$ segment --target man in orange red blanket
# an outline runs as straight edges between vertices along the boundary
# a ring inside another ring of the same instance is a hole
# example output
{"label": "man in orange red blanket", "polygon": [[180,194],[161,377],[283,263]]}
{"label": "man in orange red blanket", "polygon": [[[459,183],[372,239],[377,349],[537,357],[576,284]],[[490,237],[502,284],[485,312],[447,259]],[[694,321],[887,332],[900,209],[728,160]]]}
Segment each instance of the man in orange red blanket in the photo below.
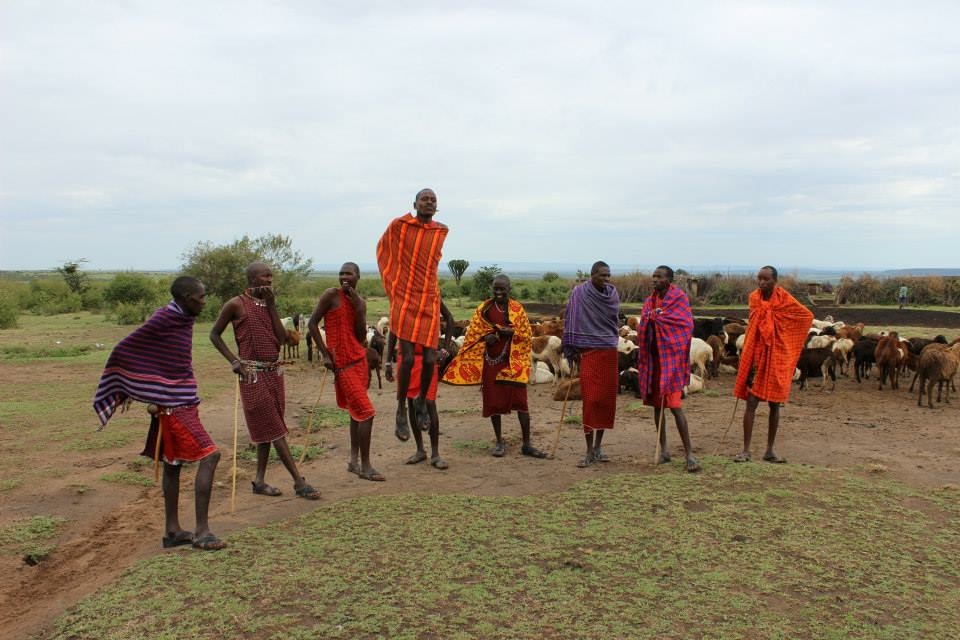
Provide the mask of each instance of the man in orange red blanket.
{"label": "man in orange red blanket", "polygon": [[588,467],[596,461],[605,462],[610,460],[601,447],[604,431],[614,427],[618,382],[619,297],[616,289],[610,282],[610,267],[604,262],[598,261],[591,267],[591,279],[574,288],[568,301],[562,341],[564,354],[570,361],[579,356],[584,431],[586,442],[586,453],[577,466]]}
{"label": "man in orange red blanket", "polygon": [[399,340],[401,362],[397,375],[398,384],[395,435],[402,441],[409,440],[409,428],[405,408],[411,372],[414,362],[414,344],[422,345],[422,365],[419,396],[415,400],[418,427],[424,430],[429,429],[430,419],[427,404],[427,393],[435,370],[441,316],[438,271],[442,248],[449,228],[432,220],[437,210],[437,198],[432,189],[423,189],[416,195],[414,205],[416,216],[408,213],[392,221],[377,244],[377,259],[382,281],[390,306],[390,329]]}
{"label": "man in orange red blanket", "polygon": [[[375,410],[367,394],[367,382],[368,370],[364,342],[366,338],[365,302],[355,289],[360,277],[358,264],[347,262],[340,268],[339,277],[341,287],[329,288],[321,296],[308,324],[308,329],[318,349],[323,365],[334,373],[336,397],[338,406],[347,410],[350,416],[350,459],[347,466],[348,471],[357,474],[360,478],[373,481],[384,481],[385,477],[371,466],[369,454],[373,421]],[[323,319],[325,327],[326,343],[319,333],[319,323]]]}
{"label": "man in orange red blanket", "polygon": [[644,302],[637,338],[639,347],[637,364],[639,385],[644,404],[654,408],[654,423],[659,433],[661,453],[659,463],[670,462],[670,457],[666,445],[666,428],[661,428],[662,412],[665,408],[671,411],[684,447],[687,471],[692,473],[701,470],[697,460],[693,457],[687,421],[682,409],[682,393],[689,380],[690,372],[689,354],[694,323],[688,299],[685,293],[672,284],[674,273],[670,266],[662,265],[655,269],[652,278],[654,291]]}
{"label": "man in orange red blanket", "polygon": [[531,444],[527,389],[531,368],[532,331],[523,306],[517,301],[509,297],[510,281],[508,276],[501,274],[495,277],[492,285],[493,297],[481,303],[475,311],[464,340],[464,345],[446,370],[442,381],[457,385],[481,385],[482,399],[482,415],[491,419],[496,441],[492,456],[503,457],[507,451],[502,435],[501,416],[516,410],[521,429],[522,442],[521,455],[537,458],[546,458],[546,454]]}
{"label": "man in orange red blanket", "polygon": [[813,314],[786,291],[777,284],[777,270],[771,266],[763,266],[757,274],[758,289],[749,296],[749,320],[734,391],[736,398],[747,400],[743,421],[744,443],[742,451],[733,459],[738,463],[751,460],[750,447],[756,411],[760,401],[767,401],[770,409],[767,447],[763,460],[775,463],[785,463],[785,459],[776,455],[773,448],[779,423],[779,408],[788,398],[796,365],[810,329]]}
{"label": "man in orange red blanket", "polygon": [[[210,333],[211,342],[231,365],[232,371],[240,377],[239,389],[250,439],[257,447],[257,466],[255,478],[252,482],[252,493],[269,496],[279,496],[283,493],[277,488],[266,483],[265,476],[271,445],[276,449],[279,458],[293,479],[294,491],[297,496],[312,500],[319,499],[320,493],[306,482],[299,472],[286,440],[288,429],[285,423],[285,390],[283,372],[280,360],[280,347],[286,338],[286,333],[278,313],[272,285],[273,275],[270,266],[257,260],[246,267],[247,288],[242,294],[231,299],[224,305]],[[228,324],[232,324],[239,356],[235,356],[224,341],[222,335]]]}

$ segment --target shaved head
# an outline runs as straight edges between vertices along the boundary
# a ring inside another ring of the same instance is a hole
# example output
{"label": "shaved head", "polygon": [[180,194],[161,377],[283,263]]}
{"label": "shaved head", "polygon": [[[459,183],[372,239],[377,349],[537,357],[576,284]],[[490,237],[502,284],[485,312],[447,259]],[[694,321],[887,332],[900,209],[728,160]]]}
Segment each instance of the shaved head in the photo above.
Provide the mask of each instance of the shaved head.
{"label": "shaved head", "polygon": [[266,271],[271,271],[271,267],[264,262],[260,261],[254,261],[246,267],[245,272],[248,284],[252,284],[258,275]]}

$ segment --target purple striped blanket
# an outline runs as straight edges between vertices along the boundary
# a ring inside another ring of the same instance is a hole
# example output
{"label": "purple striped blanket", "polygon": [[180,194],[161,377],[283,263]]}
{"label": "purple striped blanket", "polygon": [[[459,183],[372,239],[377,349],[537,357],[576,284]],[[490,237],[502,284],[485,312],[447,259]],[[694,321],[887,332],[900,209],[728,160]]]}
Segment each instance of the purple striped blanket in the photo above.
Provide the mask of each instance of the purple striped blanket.
{"label": "purple striped blanket", "polygon": [[119,407],[129,399],[166,407],[198,404],[197,386],[192,367],[192,340],[195,318],[184,312],[174,301],[159,309],[141,326],[118,343],[108,358],[94,397],[93,406],[103,427]]}

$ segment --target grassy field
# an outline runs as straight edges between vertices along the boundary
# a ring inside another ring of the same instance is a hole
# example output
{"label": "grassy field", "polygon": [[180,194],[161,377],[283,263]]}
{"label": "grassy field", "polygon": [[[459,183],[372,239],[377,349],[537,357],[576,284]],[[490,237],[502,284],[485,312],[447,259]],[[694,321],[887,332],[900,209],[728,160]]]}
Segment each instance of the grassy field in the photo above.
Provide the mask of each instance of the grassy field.
{"label": "grassy field", "polygon": [[235,638],[238,630],[257,638],[927,638],[960,637],[960,511],[954,490],[919,493],[890,481],[799,466],[735,465],[723,459],[709,459],[710,475],[690,476],[668,471],[650,476],[620,475],[579,483],[565,493],[516,499],[461,496],[401,496],[355,499],[323,507],[302,518],[244,532],[230,538],[231,548],[218,554],[168,553],[138,564],[118,582],[69,610],[58,622],[56,638]]}

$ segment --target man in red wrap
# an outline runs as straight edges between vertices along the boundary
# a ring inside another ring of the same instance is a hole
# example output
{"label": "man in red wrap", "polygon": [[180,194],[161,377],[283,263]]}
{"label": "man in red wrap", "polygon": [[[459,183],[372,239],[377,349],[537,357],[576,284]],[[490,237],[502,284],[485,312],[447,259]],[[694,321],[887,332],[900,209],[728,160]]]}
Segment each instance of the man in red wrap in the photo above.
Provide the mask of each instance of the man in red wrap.
{"label": "man in red wrap", "polygon": [[422,346],[422,365],[419,396],[415,400],[418,427],[426,431],[430,424],[426,395],[435,370],[441,317],[438,272],[442,249],[449,228],[432,220],[437,210],[437,197],[432,189],[423,189],[416,195],[414,205],[416,216],[408,213],[392,221],[377,244],[377,259],[382,281],[390,306],[390,329],[399,340],[401,362],[397,374],[397,405],[395,421],[395,436],[402,441],[409,440],[409,428],[405,408],[410,377],[414,362],[414,344]]}
{"label": "man in red wrap", "polygon": [[564,354],[570,361],[579,357],[583,415],[583,426],[586,442],[586,453],[576,466],[587,467],[596,461],[605,462],[610,460],[601,447],[604,431],[614,427],[618,382],[619,297],[616,289],[610,282],[611,272],[608,264],[599,260],[591,268],[591,278],[573,289],[567,304],[562,342]]}
{"label": "man in red wrap", "polygon": [[[277,311],[272,286],[273,273],[269,265],[259,261],[251,263],[246,269],[247,288],[242,294],[231,299],[224,305],[210,333],[211,342],[230,363],[234,373],[240,377],[240,391],[245,419],[251,442],[257,445],[257,470],[252,485],[252,493],[270,496],[280,496],[282,492],[264,481],[271,445],[276,449],[279,458],[292,477],[296,495],[311,500],[319,499],[320,493],[306,482],[299,472],[286,440],[288,429],[285,424],[285,391],[283,373],[279,359],[281,345],[287,336]],[[228,324],[232,324],[239,355],[235,356],[223,340],[222,335]]]}
{"label": "man in red wrap", "polygon": [[746,462],[751,460],[750,447],[756,410],[761,400],[769,403],[768,441],[763,460],[774,463],[786,463],[785,459],[776,455],[773,448],[778,428],[780,404],[788,399],[795,368],[811,327],[813,314],[786,291],[777,284],[778,272],[773,266],[763,266],[757,274],[758,289],[749,296],[749,318],[744,345],[740,358],[738,374],[733,393],[737,398],[747,400],[743,421],[743,450],[733,459],[737,462]]}
{"label": "man in red wrap", "polygon": [[[99,383],[93,405],[103,428],[118,408],[124,409],[134,400],[146,403],[152,416],[143,456],[152,457],[158,452],[163,452],[163,490],[165,510],[165,534],[161,540],[164,548],[191,544],[200,550],[218,550],[228,546],[209,529],[208,514],[214,474],[221,455],[199,418],[197,385],[192,368],[192,342],[195,320],[205,306],[205,289],[200,281],[190,276],[179,276],[171,285],[172,302],[157,311],[141,326],[118,343],[109,356]],[[192,533],[182,528],[179,519],[180,474],[183,463],[199,461],[195,482],[195,528]]]}
{"label": "man in red wrap", "polygon": [[496,276],[492,284],[493,296],[480,304],[475,311],[466,334],[463,347],[445,371],[443,382],[457,385],[481,385],[482,401],[482,415],[491,419],[496,442],[492,452],[493,457],[503,457],[506,452],[506,444],[502,436],[501,416],[516,411],[521,429],[522,442],[521,455],[537,458],[546,458],[547,454],[533,446],[530,440],[530,417],[528,408],[527,387],[531,369],[532,331],[523,306],[509,296],[511,280],[504,273]]}
{"label": "man in red wrap", "polygon": [[[366,309],[365,302],[356,289],[360,276],[358,264],[347,262],[341,268],[339,274],[340,287],[329,288],[321,295],[308,323],[308,329],[318,349],[322,363],[328,369],[333,371],[337,403],[340,408],[347,410],[350,416],[350,459],[347,466],[349,472],[357,474],[360,478],[373,481],[384,481],[385,477],[372,467],[369,455],[373,421],[375,410],[367,394],[367,366],[365,341],[366,337]],[[321,336],[318,325],[323,319],[326,341]]]}
{"label": "man in red wrap", "polygon": [[689,354],[694,322],[688,299],[685,293],[672,284],[674,273],[670,266],[662,265],[655,269],[652,278],[654,292],[645,300],[637,333],[638,353],[637,367],[640,390],[644,404],[654,408],[654,424],[659,434],[661,453],[659,464],[671,461],[666,444],[666,429],[661,427],[662,411],[665,407],[671,411],[684,447],[687,472],[696,472],[700,470],[698,462],[692,455],[687,419],[682,409],[682,395],[684,386],[688,383],[690,373]]}

